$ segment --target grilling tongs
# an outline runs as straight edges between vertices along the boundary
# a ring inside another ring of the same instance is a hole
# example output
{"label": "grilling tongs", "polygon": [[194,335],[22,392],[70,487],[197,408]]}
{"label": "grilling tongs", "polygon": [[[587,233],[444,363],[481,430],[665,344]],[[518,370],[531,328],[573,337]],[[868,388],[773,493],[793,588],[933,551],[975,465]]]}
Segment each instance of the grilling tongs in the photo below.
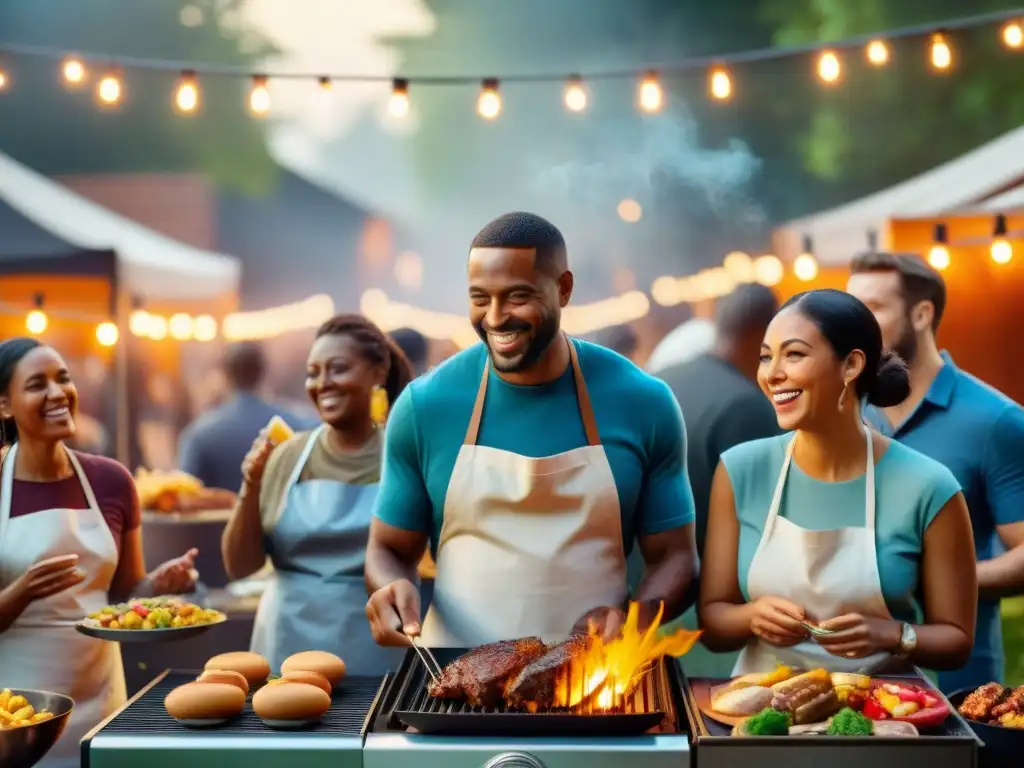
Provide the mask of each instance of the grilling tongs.
{"label": "grilling tongs", "polygon": [[441,667],[429,648],[420,644],[417,635],[406,634],[412,646],[420,658],[421,661],[434,682],[438,682],[439,678],[442,673]]}

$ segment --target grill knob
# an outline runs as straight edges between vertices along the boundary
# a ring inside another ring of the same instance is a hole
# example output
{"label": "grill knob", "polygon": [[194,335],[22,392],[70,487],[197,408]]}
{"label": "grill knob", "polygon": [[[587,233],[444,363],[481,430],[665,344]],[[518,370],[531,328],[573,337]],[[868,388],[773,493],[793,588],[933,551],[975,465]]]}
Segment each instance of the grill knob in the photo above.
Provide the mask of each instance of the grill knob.
{"label": "grill knob", "polygon": [[482,768],[546,768],[546,766],[537,758],[527,753],[519,752],[508,752],[496,756],[487,761]]}

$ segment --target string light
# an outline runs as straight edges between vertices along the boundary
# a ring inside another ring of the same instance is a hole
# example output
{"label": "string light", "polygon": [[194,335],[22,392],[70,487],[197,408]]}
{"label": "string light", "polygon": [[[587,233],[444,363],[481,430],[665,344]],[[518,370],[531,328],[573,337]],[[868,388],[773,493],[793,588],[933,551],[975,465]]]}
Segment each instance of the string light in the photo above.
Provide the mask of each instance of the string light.
{"label": "string light", "polygon": [[196,341],[203,342],[208,342],[214,340],[217,334],[217,321],[210,315],[201,315],[194,318],[192,325],[193,337]]}
{"label": "string light", "polygon": [[392,89],[388,104],[388,112],[394,117],[399,118],[403,118],[407,116],[410,110],[410,104],[408,92],[408,80],[402,79],[395,79],[392,85]]}
{"label": "string light", "polygon": [[832,84],[837,82],[840,78],[842,71],[841,63],[839,57],[834,51],[826,50],[819,55],[817,63],[817,72],[820,79],[827,84]]}
{"label": "string light", "polygon": [[713,70],[710,76],[709,87],[709,91],[713,99],[721,101],[725,101],[730,99],[732,95],[732,83],[730,75],[724,68],[718,67]]}
{"label": "string light", "polygon": [[271,102],[269,91],[267,87],[267,77],[264,75],[254,75],[253,81],[249,96],[249,107],[252,114],[259,117],[265,116],[269,111]]}
{"label": "string light", "polygon": [[96,90],[96,100],[101,106],[113,108],[120,104],[123,98],[124,92],[124,87],[119,75],[115,72],[109,72],[99,80]]}
{"label": "string light", "polygon": [[46,314],[43,310],[44,298],[42,292],[35,295],[33,303],[35,308],[27,314],[25,323],[27,331],[32,334],[37,335],[44,333],[48,326],[48,318]]}
{"label": "string light", "polygon": [[195,71],[184,71],[176,91],[174,102],[176,110],[183,114],[192,114],[198,109],[200,101],[200,93]]}
{"label": "string light", "polygon": [[101,346],[108,347],[112,347],[116,345],[119,339],[119,330],[116,324],[108,321],[98,323],[95,333],[97,341]]}
{"label": "string light", "polygon": [[168,323],[168,330],[171,337],[178,341],[188,341],[192,336],[192,330],[193,326],[192,319],[188,314],[182,313],[177,313],[172,315]]}
{"label": "string light", "polygon": [[642,209],[639,203],[631,199],[624,199],[617,205],[617,213],[624,222],[631,223],[637,223],[642,217]]}
{"label": "string light", "polygon": [[484,79],[482,83],[482,88],[477,103],[477,110],[479,115],[487,120],[494,120],[499,116],[502,108],[502,104],[500,95],[498,91],[498,80],[494,79]]}
{"label": "string light", "polygon": [[936,269],[941,271],[946,269],[950,264],[951,260],[948,248],[948,237],[946,225],[941,223],[935,225],[933,239],[933,245],[930,250],[928,256],[928,262]]}
{"label": "string light", "polygon": [[868,62],[874,66],[879,67],[886,65],[890,59],[890,50],[888,44],[883,40],[872,40],[866,48],[866,55]]}
{"label": "string light", "polygon": [[818,264],[813,254],[813,244],[810,236],[804,236],[802,251],[794,260],[793,267],[794,275],[800,280],[805,282],[813,280],[818,274]]}
{"label": "string light", "polygon": [[579,113],[586,109],[588,99],[586,91],[583,86],[582,78],[577,75],[573,75],[568,79],[563,96],[563,100],[566,107],[569,111]]}
{"label": "string light", "polygon": [[781,282],[784,276],[784,266],[781,260],[773,254],[766,254],[755,259],[753,264],[754,268],[755,281],[763,285],[771,287]]}
{"label": "string light", "polygon": [[952,51],[944,35],[940,33],[937,33],[932,36],[930,50],[930,60],[934,69],[941,71],[946,71],[952,66]]}
{"label": "string light", "polygon": [[134,335],[140,337],[145,337],[149,335],[151,315],[144,310],[140,308],[133,311],[129,318],[129,331]]}
{"label": "string light", "polygon": [[151,340],[160,341],[167,337],[168,329],[168,324],[166,318],[158,315],[150,315],[147,324],[147,335]]}
{"label": "string light", "polygon": [[1013,256],[1013,249],[1011,244],[1006,238],[1008,231],[1006,217],[1002,214],[998,214],[995,218],[993,230],[993,241],[990,246],[990,258],[997,264],[1006,264],[1010,262]]}
{"label": "string light", "polygon": [[331,91],[333,88],[333,83],[332,79],[328,76],[322,76],[318,78],[318,84],[322,91]]}
{"label": "string light", "polygon": [[657,112],[662,108],[664,99],[662,89],[658,81],[657,73],[653,72],[647,72],[640,82],[638,92],[638,105],[642,111],[650,113]]}
{"label": "string light", "polygon": [[0,92],[3,92],[8,86],[9,82],[9,78],[7,74],[4,69],[0,66]]}
{"label": "string light", "polygon": [[753,262],[748,254],[738,251],[728,253],[724,258],[722,266],[740,283],[750,283],[756,281],[756,275]]}
{"label": "string light", "polygon": [[1024,47],[1024,25],[1018,21],[1011,21],[1004,25],[1001,31],[1001,37],[1005,45],[1009,48],[1016,50]]}
{"label": "string light", "polygon": [[84,63],[77,56],[69,56],[63,61],[62,68],[62,78],[65,85],[74,88],[80,86],[85,82],[86,70]]}

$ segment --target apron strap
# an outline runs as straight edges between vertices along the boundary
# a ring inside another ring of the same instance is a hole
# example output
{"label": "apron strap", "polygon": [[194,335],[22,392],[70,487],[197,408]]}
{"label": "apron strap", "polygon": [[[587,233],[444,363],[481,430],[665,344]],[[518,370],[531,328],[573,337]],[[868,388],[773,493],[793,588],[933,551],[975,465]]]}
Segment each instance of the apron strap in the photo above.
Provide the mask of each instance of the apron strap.
{"label": "apron strap", "polygon": [[[580,414],[589,446],[600,446],[601,442],[592,405],[581,369],[575,345],[568,335],[563,334],[569,350]],[[485,363],[473,410],[464,440],[464,445],[476,445],[478,439],[490,370],[489,356]]]}
{"label": "apron strap", "polygon": [[302,472],[318,440],[326,428],[326,424],[322,424],[311,432],[293,469],[285,488],[285,496],[291,487],[298,483]]}
{"label": "apron strap", "polygon": [[13,482],[15,459],[18,449],[18,442],[16,441],[10,446],[2,464],[2,471],[0,471],[0,551],[2,551],[5,529],[9,520],[12,506],[13,490]]}
{"label": "apron strap", "polygon": [[76,474],[85,497],[90,509],[94,510],[102,514],[102,511],[87,476],[82,467],[79,460],[73,451],[65,446],[65,451],[67,454],[72,467]]}

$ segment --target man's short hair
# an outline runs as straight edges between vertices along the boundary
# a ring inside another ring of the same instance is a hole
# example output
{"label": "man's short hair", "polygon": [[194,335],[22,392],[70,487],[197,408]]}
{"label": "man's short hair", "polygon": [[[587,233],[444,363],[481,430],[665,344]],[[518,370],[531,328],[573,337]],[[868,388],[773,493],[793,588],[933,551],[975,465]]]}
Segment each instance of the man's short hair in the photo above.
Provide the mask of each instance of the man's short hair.
{"label": "man's short hair", "polygon": [[854,257],[850,266],[851,273],[856,274],[885,272],[896,273],[899,277],[903,299],[908,310],[922,301],[928,301],[933,304],[934,310],[932,325],[933,331],[937,331],[943,315],[947,299],[945,283],[940,273],[915,254],[897,254],[881,252],[865,252]]}
{"label": "man's short hair", "polygon": [[770,288],[756,283],[740,284],[730,293],[718,300],[715,307],[715,325],[717,334],[721,336],[736,337],[751,333],[762,335],[779,309],[778,299]]}
{"label": "man's short hair", "polygon": [[486,225],[476,236],[472,242],[471,248],[509,248],[536,249],[536,266],[560,273],[567,268],[565,241],[563,235],[555,225],[538,215],[526,212],[510,212],[498,217]]}
{"label": "man's short hair", "polygon": [[229,345],[224,352],[222,365],[226,378],[233,389],[246,391],[256,389],[262,382],[266,371],[267,363],[262,346],[254,342],[240,342]]}

